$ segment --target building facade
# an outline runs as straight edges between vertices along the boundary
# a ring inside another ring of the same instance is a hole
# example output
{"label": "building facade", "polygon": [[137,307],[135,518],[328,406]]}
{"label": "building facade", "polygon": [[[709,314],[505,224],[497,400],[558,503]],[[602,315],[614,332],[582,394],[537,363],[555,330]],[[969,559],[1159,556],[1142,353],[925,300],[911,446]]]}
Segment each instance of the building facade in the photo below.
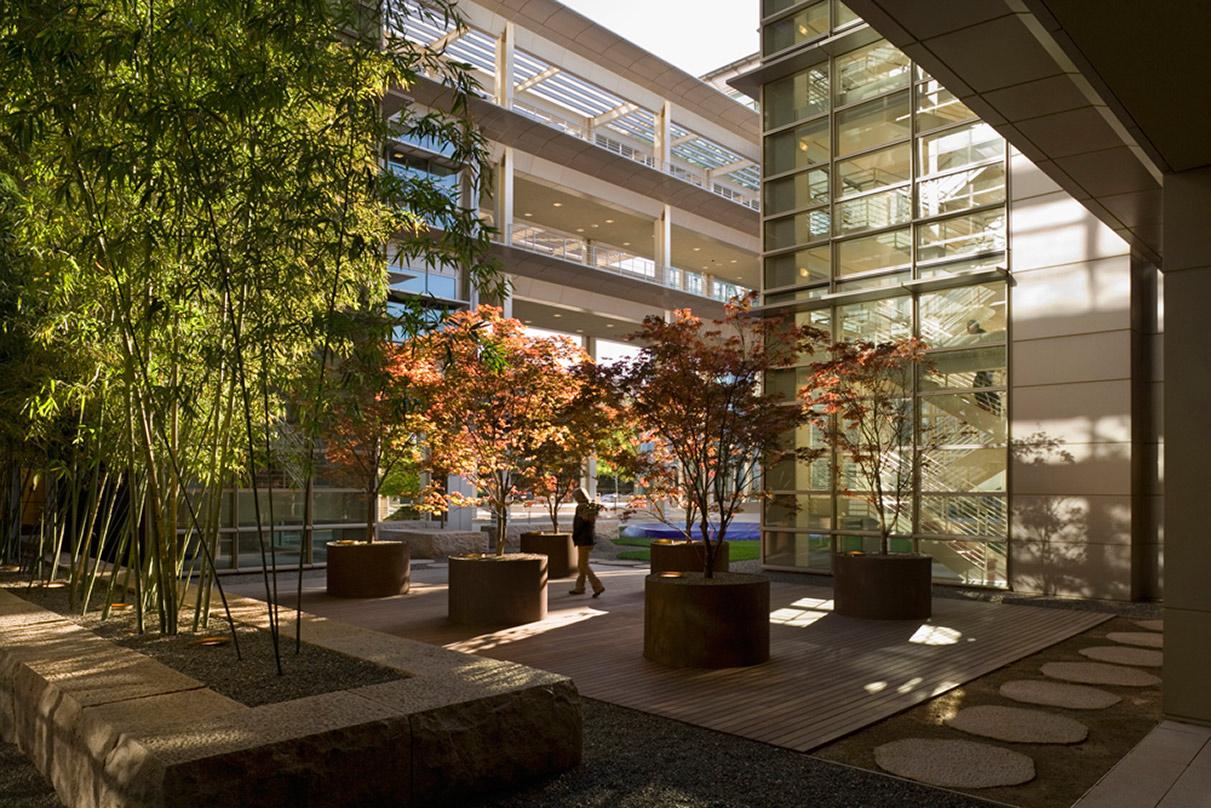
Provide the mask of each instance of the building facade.
{"label": "building facade", "polygon": [[[1040,593],[1121,599],[1156,598],[1161,593],[1160,372],[1154,357],[1158,331],[1156,267],[1042,171],[950,89],[838,0],[762,0],[760,63],[730,81],[760,103],[762,118],[762,290],[764,308],[828,330],[835,339],[886,340],[915,334],[929,345],[930,368],[918,373],[911,391],[919,452],[911,507],[897,527],[892,549],[917,548],[933,557],[935,580]],[[844,466],[835,480],[829,459],[768,469],[768,482],[777,492],[763,514],[763,562],[768,568],[828,572],[832,551],[877,548],[877,519]],[[769,389],[790,393],[804,382],[812,356],[770,376]],[[820,437],[807,427],[793,437],[797,445],[817,445]]]}

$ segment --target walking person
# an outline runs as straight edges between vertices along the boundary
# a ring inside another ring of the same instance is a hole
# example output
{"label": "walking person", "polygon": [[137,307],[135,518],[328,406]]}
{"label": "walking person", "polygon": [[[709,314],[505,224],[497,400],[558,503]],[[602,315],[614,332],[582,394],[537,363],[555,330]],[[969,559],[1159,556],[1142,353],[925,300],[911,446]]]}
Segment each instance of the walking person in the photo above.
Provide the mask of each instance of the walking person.
{"label": "walking person", "polygon": [[577,504],[573,524],[572,538],[576,547],[578,576],[574,587],[568,594],[585,594],[586,577],[592,586],[594,598],[600,596],[605,588],[590,567],[590,557],[595,540],[595,525],[601,506],[591,501],[587,492],[582,487],[572,495]]}

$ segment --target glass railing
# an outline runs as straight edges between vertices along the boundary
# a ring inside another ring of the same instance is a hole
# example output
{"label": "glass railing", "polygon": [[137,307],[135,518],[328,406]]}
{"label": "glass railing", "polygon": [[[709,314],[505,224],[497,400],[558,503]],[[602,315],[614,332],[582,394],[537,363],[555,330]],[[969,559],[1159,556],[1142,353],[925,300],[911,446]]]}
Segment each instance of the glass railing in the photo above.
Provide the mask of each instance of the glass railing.
{"label": "glass railing", "polygon": [[596,245],[592,248],[593,262],[598,267],[624,273],[639,275],[649,280],[654,280],[656,276],[656,266],[654,261],[617,248],[600,245]]}
{"label": "glass railing", "polygon": [[586,263],[587,245],[586,240],[554,230],[532,225],[515,226],[512,235],[512,245],[550,256],[579,263]]}

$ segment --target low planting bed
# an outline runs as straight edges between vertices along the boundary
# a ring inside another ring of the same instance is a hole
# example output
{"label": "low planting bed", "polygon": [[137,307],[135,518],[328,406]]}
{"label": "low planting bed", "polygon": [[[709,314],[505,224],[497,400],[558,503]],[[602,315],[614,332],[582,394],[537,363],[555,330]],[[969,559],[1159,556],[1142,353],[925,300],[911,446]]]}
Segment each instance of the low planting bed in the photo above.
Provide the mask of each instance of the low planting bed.
{"label": "low planting bed", "polygon": [[[506,662],[474,657],[303,614],[304,655],[320,660],[313,679],[338,678],[337,689],[298,685],[306,679],[293,655],[294,613],[282,610],[284,678],[253,661],[278,698],[217,681],[213,669],[170,665],[182,653],[149,653],[161,640],[144,640],[136,652],[24,597],[20,587],[0,588],[0,741],[15,743],[50,781],[66,805],[212,806],[217,805],[405,805],[454,803],[474,793],[506,788],[577,765],[581,752],[581,708],[574,684],[565,677]],[[250,654],[267,623],[265,603],[232,596],[229,600]],[[199,655],[226,654],[225,667],[240,667],[229,647],[197,649]]]}

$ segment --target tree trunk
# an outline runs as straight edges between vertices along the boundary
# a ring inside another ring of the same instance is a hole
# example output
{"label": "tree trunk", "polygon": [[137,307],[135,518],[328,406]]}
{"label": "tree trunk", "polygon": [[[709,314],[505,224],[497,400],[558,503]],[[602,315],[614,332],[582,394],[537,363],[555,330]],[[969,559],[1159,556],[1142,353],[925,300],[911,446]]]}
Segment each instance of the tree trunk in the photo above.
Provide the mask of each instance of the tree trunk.
{"label": "tree trunk", "polygon": [[503,556],[505,551],[507,532],[508,510],[506,506],[497,511],[496,518],[497,523],[496,550],[497,556]]}

